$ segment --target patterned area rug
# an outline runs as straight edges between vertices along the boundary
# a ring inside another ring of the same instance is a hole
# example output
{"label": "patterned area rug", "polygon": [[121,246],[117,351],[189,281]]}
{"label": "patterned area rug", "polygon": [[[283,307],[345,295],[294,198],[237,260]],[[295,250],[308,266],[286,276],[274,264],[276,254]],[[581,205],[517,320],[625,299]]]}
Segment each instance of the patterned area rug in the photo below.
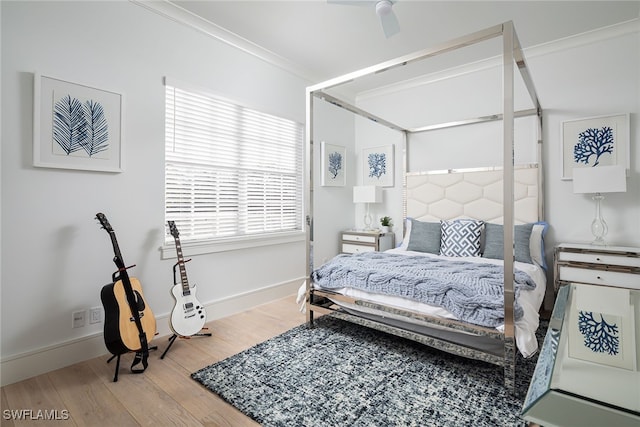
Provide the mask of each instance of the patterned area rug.
{"label": "patterned area rug", "polygon": [[[519,416],[537,358],[524,359],[518,352],[516,366],[516,396],[503,388],[503,372],[501,367],[452,355],[406,340],[326,316],[315,320],[315,329],[302,325],[247,350],[192,374],[193,378],[259,423],[265,426],[515,426],[526,425]],[[542,329],[538,334],[541,341],[544,333]]]}

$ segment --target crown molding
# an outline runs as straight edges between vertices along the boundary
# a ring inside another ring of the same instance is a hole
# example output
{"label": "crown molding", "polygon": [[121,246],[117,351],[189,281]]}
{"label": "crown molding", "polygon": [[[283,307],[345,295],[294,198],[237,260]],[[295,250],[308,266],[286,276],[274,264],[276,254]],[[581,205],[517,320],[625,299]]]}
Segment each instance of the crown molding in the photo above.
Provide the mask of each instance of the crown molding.
{"label": "crown molding", "polygon": [[[631,20],[582,33],[523,49],[526,60],[547,55],[606,40],[640,32],[640,18],[635,18]],[[360,92],[356,97],[357,101],[361,101],[420,86],[492,68],[502,66],[502,55],[497,55],[482,60],[447,69],[373,89]]]}
{"label": "crown molding", "polygon": [[[285,58],[214,23],[192,13],[168,0],[128,0],[132,3],[147,9],[178,23],[185,25],[268,63],[307,81],[314,82],[323,80],[312,72],[300,66],[293,61]],[[627,21],[523,49],[526,58],[534,58],[617,37],[640,32],[640,18],[635,18]],[[441,80],[479,71],[501,65],[501,55],[449,69],[369,90],[358,93],[355,98],[359,101],[380,96],[393,92],[432,83]]]}
{"label": "crown molding", "polygon": [[319,81],[318,77],[313,75],[313,73],[299,66],[294,62],[283,57],[212,22],[192,13],[168,0],[129,0],[130,2],[160,15],[173,21],[187,26],[246,53],[308,81]]}

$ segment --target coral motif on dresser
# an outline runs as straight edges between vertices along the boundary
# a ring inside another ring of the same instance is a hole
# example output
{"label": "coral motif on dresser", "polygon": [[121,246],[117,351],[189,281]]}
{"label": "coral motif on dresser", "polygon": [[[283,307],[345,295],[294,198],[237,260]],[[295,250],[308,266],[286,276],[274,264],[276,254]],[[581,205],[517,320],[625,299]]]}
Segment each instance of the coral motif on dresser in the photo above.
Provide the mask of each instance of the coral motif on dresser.
{"label": "coral motif on dresser", "polygon": [[598,353],[606,353],[610,355],[615,355],[619,353],[620,349],[620,331],[618,325],[612,321],[607,321],[604,315],[600,313],[596,317],[592,311],[580,311],[578,317],[578,327],[580,332],[584,338],[584,345],[592,351]]}

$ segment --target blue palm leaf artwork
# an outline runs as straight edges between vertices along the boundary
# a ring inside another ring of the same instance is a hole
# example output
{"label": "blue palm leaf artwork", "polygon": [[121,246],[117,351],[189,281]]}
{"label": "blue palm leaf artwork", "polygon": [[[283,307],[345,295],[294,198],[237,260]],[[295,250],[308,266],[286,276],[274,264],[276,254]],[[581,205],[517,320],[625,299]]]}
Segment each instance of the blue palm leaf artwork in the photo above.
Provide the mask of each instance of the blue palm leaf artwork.
{"label": "blue palm leaf artwork", "polygon": [[83,148],[90,157],[108,149],[109,145],[109,139],[108,126],[102,105],[98,102],[91,100],[89,100],[84,103],[85,115],[87,119],[87,137],[82,145]]}
{"label": "blue palm leaf artwork", "polygon": [[596,317],[593,312],[580,311],[578,315],[578,328],[584,339],[584,346],[588,348],[593,352],[598,353],[605,353],[611,355],[617,355],[620,351],[620,331],[617,324],[607,322],[601,313],[599,321]]}
{"label": "blue palm leaf artwork", "polygon": [[61,98],[54,104],[53,119],[53,141],[61,148],[65,155],[69,156],[77,152],[84,152],[89,158],[109,149],[109,141],[108,124],[103,107],[100,103],[93,100],[88,100],[84,103],[78,99],[68,94]]}
{"label": "blue palm leaf artwork", "polygon": [[614,133],[612,128],[608,126],[600,128],[588,128],[578,134],[578,140],[573,150],[575,163],[583,163],[589,165],[593,156],[594,156],[592,167],[599,165],[600,157],[606,154],[613,154],[614,148]]}
{"label": "blue palm leaf artwork", "polygon": [[82,148],[83,141],[86,139],[86,131],[87,123],[82,104],[79,100],[68,95],[55,102],[53,120],[53,136],[54,140],[62,149],[66,155],[68,155]]}

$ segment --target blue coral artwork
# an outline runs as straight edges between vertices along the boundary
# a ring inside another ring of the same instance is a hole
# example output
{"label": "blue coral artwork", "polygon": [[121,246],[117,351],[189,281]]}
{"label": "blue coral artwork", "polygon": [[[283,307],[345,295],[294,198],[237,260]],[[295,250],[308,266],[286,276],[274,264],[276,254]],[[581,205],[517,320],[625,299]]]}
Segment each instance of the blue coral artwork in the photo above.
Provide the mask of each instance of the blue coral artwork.
{"label": "blue coral artwork", "polygon": [[578,168],[593,168],[601,166],[620,165],[628,166],[628,120],[627,115],[620,115],[568,121],[563,123],[562,128],[563,147],[562,151],[563,161],[562,179],[572,179],[573,169]]}
{"label": "blue coral artwork", "polygon": [[[598,285],[572,284],[571,289],[572,295],[567,309],[569,313],[565,321],[567,327],[563,326],[563,337],[567,337],[568,345],[568,357],[575,360],[576,366],[582,366],[587,369],[582,363],[592,363],[617,368],[632,370],[636,370],[636,310],[632,289],[608,287]],[[559,351],[567,351],[559,347]]]}
{"label": "blue coral artwork", "polygon": [[602,353],[614,356],[620,353],[620,330],[616,319],[607,321],[602,313],[596,313],[589,311],[579,311],[578,318],[578,328],[584,339],[584,346],[591,351],[595,353]]}
{"label": "blue coral artwork", "polygon": [[329,153],[328,163],[329,163],[327,169],[329,173],[329,179],[336,179],[343,167],[343,155],[337,151]]}
{"label": "blue coral artwork", "polygon": [[570,322],[571,324],[569,336],[569,357],[580,360],[625,369],[635,369],[635,336],[633,315],[629,312],[622,315],[590,309],[574,309]]}
{"label": "blue coral artwork", "polygon": [[323,141],[321,144],[321,186],[331,186],[335,187],[340,186],[345,186],[346,182],[346,148],[342,146],[327,143]]}
{"label": "blue coral artwork", "polygon": [[363,149],[363,185],[373,185],[381,187],[392,187],[394,184],[394,145]]}
{"label": "blue coral artwork", "polygon": [[379,179],[386,174],[386,153],[370,153],[368,156],[368,174],[369,178],[374,178]]}
{"label": "blue coral artwork", "polygon": [[574,159],[575,163],[582,163],[594,167],[599,165],[601,156],[606,155],[613,155],[614,151],[614,131],[610,126],[605,126],[601,128],[588,128],[579,133],[577,142],[573,149]]}

